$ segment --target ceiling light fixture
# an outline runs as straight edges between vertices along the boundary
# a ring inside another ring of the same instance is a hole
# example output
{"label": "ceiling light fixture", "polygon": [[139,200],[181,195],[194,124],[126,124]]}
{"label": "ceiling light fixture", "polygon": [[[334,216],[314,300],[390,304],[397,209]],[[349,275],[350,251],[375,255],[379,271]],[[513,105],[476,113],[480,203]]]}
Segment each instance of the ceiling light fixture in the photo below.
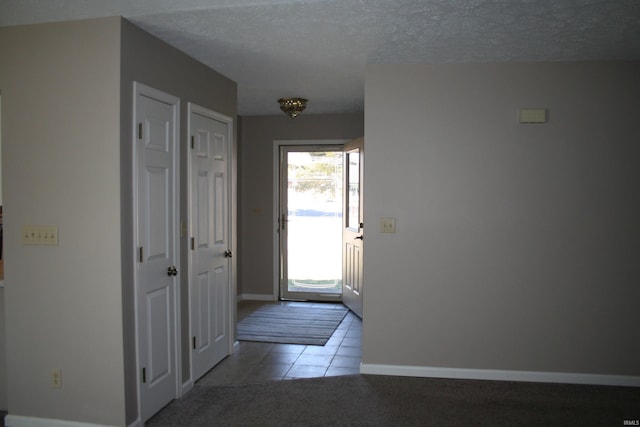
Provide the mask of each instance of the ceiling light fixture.
{"label": "ceiling light fixture", "polygon": [[308,100],[303,98],[281,98],[277,101],[280,105],[280,108],[284,113],[288,115],[293,119],[298,115],[306,108],[306,104]]}

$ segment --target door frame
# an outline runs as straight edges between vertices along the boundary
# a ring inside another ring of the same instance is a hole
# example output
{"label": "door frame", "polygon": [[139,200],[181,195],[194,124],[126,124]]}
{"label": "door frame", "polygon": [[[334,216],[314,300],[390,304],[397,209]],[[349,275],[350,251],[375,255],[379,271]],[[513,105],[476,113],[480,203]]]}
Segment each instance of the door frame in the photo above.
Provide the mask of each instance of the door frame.
{"label": "door frame", "polygon": [[[133,101],[131,139],[132,143],[132,199],[133,235],[137,236],[140,229],[138,218],[139,201],[138,186],[138,144],[136,144],[138,127],[136,124],[138,96],[143,95],[173,105],[175,143],[173,148],[174,190],[173,222],[176,235],[173,241],[174,259],[175,265],[178,271],[182,271],[180,263],[181,251],[179,234],[180,226],[180,148],[181,130],[180,125],[181,103],[178,97],[135,81],[133,81]],[[138,266],[138,240],[134,237],[132,249],[134,270],[133,280],[134,290],[134,315],[135,331],[136,371],[137,409],[139,420],[143,419],[142,413],[140,343],[139,308],[139,299],[140,285]],[[181,279],[174,278],[175,284],[173,291],[173,305],[174,315],[172,327],[174,342],[174,368],[176,375],[175,398],[182,397],[182,371],[180,316],[180,299]]]}
{"label": "door frame", "polygon": [[[232,253],[236,254],[235,245],[234,222],[235,196],[233,190],[235,184],[234,175],[234,141],[233,118],[188,101],[187,106],[187,131],[189,135],[187,139],[187,193],[187,218],[188,242],[194,234],[192,215],[193,200],[191,176],[194,165],[190,153],[192,121],[191,115],[194,113],[225,123],[227,127],[227,163],[226,167],[227,177],[227,232],[228,246]],[[232,257],[228,259],[228,288],[227,317],[228,355],[233,352],[235,340],[236,299],[235,272],[236,258]],[[193,308],[191,304],[192,275],[194,252],[188,248],[188,264],[189,268],[187,280],[189,313],[189,337],[193,336],[192,313]],[[195,380],[193,376],[193,351],[189,344],[190,371],[189,388],[193,386]]]}
{"label": "door frame", "polygon": [[334,146],[343,145],[351,140],[349,139],[326,139],[320,140],[317,139],[313,140],[273,140],[273,184],[272,189],[274,197],[274,202],[272,214],[272,222],[273,226],[272,230],[273,252],[273,276],[272,301],[279,301],[281,261],[280,244],[279,221],[281,199],[280,194],[280,152],[282,146],[314,146],[323,145]]}

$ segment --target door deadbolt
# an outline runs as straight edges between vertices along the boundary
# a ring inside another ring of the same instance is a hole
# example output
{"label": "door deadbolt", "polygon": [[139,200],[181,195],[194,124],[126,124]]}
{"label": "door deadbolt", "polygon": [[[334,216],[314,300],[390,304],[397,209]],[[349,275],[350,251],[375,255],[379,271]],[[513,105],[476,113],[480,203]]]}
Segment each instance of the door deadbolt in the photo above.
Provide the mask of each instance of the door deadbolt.
{"label": "door deadbolt", "polygon": [[226,250],[224,253],[225,258],[231,258],[233,255],[232,251],[230,250]]}
{"label": "door deadbolt", "polygon": [[170,266],[167,271],[168,276],[177,276],[178,272],[177,268],[174,266]]}

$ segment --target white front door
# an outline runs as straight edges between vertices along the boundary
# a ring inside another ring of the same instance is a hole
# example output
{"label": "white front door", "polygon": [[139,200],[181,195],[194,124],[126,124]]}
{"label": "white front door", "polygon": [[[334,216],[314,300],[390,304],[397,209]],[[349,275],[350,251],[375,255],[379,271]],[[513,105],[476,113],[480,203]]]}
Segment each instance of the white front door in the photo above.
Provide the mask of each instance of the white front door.
{"label": "white front door", "polygon": [[363,313],[363,230],[364,226],[363,215],[363,196],[364,144],[364,138],[359,138],[344,145],[345,154],[344,193],[343,246],[343,303],[362,319]]}
{"label": "white front door", "polygon": [[230,210],[229,189],[231,142],[231,119],[194,105],[189,104],[189,125],[190,143],[189,166],[190,229],[191,233],[190,250],[190,298],[191,320],[192,376],[194,382],[232,352],[232,324],[230,320],[231,300],[231,283],[230,266],[232,257],[229,227]]}
{"label": "white front door", "polygon": [[177,214],[178,196],[176,183],[178,168],[178,148],[179,99],[136,83],[134,87],[135,94],[134,179],[134,210],[136,241],[136,265],[138,360],[140,372],[140,417],[145,421],[176,397],[178,392],[177,311],[178,286],[177,273],[178,256],[177,247]]}

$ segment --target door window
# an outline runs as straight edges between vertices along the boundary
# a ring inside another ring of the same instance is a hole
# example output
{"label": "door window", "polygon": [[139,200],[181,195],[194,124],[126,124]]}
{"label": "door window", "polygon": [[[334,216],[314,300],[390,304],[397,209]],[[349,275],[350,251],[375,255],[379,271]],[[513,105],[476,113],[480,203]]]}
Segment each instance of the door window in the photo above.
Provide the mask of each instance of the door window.
{"label": "door window", "polygon": [[347,227],[353,230],[359,230],[361,221],[360,218],[360,154],[358,149],[347,153],[348,175],[348,191],[347,198],[348,210]]}

